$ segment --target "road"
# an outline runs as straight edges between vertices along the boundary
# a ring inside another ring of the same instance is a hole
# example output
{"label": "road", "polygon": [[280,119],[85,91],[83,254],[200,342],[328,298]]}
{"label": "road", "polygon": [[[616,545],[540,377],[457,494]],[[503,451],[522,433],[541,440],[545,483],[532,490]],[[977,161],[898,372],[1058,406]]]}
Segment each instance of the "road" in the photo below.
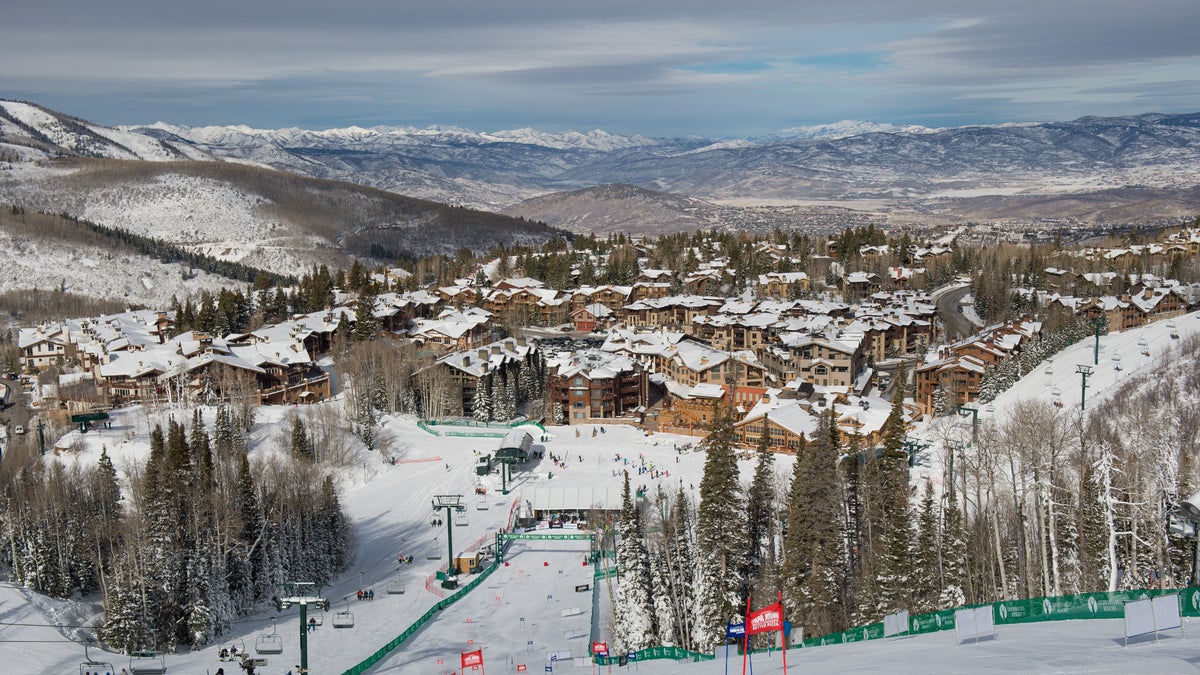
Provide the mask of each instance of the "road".
{"label": "road", "polygon": [[963,288],[952,290],[941,295],[936,302],[938,315],[944,325],[947,339],[952,341],[957,336],[969,336],[974,332],[974,328],[968,320],[961,314],[957,310],[959,303],[970,291],[969,287],[964,286]]}

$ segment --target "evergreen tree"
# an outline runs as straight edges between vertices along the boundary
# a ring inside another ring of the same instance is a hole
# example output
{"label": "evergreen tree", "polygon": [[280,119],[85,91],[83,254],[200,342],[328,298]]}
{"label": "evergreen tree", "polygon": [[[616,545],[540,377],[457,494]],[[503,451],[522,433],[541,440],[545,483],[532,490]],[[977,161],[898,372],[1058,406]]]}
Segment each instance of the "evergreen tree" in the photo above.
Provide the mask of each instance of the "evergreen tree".
{"label": "evergreen tree", "polygon": [[741,575],[745,553],[745,513],[733,443],[732,419],[728,408],[722,409],[719,404],[714,407],[713,421],[707,440],[706,458],[700,488],[700,500],[696,529],[696,545],[704,554],[696,559],[696,607],[693,637],[695,643],[705,651],[723,640],[726,623],[730,617],[744,611],[744,580]]}
{"label": "evergreen tree", "polygon": [[912,610],[917,613],[926,613],[934,611],[937,607],[938,595],[941,589],[941,573],[938,554],[940,546],[937,515],[935,508],[932,484],[926,481],[918,522],[918,530],[913,558],[912,589]]}
{"label": "evergreen tree", "polygon": [[[802,444],[798,451],[789,498],[788,527],[785,539],[781,574],[789,613],[798,625],[804,625],[812,635],[823,635],[837,630],[845,624],[844,612],[840,608],[842,592],[842,524],[836,488],[838,452],[831,433],[821,431],[813,441]],[[831,410],[823,415],[822,428],[834,429],[834,414]]]}
{"label": "evergreen tree", "polygon": [[477,381],[473,399],[472,412],[472,418],[477,421],[482,422],[486,422],[491,421],[492,417],[491,410],[491,397],[488,390],[488,385],[491,379],[489,376],[481,376]]}
{"label": "evergreen tree", "polygon": [[948,499],[943,514],[941,553],[942,584],[937,603],[938,609],[947,609],[963,605],[966,601],[965,589],[967,577],[966,554],[966,542],[961,515],[957,503],[954,499]]}
{"label": "evergreen tree", "polygon": [[775,487],[774,456],[770,449],[766,416],[762,419],[763,429],[756,450],[757,465],[748,494],[747,507],[748,554],[744,574],[749,584],[749,592],[759,604],[767,604],[760,601],[774,595],[775,589],[767,587],[767,580],[764,576],[764,562],[768,555],[770,540],[774,531]]}
{"label": "evergreen tree", "polygon": [[309,460],[315,459],[313,449],[309,440],[306,427],[298,414],[293,419],[291,427],[291,442],[290,447],[292,456],[298,458]]}
{"label": "evergreen tree", "polygon": [[377,303],[377,296],[372,286],[367,286],[360,291],[355,313],[354,338],[359,341],[373,340],[377,336],[379,329],[378,321],[374,314]]}
{"label": "evergreen tree", "polygon": [[636,651],[653,646],[655,634],[653,606],[651,600],[648,557],[643,541],[639,510],[631,497],[629,474],[625,471],[624,478],[622,508],[618,523],[617,567],[620,575],[614,601],[614,639],[621,650]]}

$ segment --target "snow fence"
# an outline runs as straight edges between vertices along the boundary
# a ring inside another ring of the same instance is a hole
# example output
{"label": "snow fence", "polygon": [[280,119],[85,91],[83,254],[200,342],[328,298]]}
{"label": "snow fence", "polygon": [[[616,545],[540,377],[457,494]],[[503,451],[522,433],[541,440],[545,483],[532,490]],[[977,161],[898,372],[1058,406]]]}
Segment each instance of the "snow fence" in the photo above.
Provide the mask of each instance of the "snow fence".
{"label": "snow fence", "polygon": [[[995,625],[1088,619],[1124,619],[1124,602],[1177,593],[1181,596],[1182,616],[1200,617],[1200,587],[1188,587],[1179,589],[1151,589],[1110,593],[1093,593],[1003,601],[992,603],[964,606],[968,608],[991,607]],[[803,647],[850,643],[884,638],[884,623],[876,623],[841,632],[804,640]],[[915,615],[909,618],[909,635],[951,630],[955,627],[954,615],[956,608],[927,614]]]}

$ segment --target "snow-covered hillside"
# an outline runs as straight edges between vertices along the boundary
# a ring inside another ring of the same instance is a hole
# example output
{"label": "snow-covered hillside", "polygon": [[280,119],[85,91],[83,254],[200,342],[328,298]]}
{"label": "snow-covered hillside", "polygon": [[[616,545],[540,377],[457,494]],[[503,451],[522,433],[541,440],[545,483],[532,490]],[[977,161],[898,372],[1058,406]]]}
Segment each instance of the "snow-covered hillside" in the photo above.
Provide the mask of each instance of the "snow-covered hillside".
{"label": "snow-covered hillside", "polygon": [[161,262],[148,256],[132,255],[112,256],[105,252],[92,252],[70,244],[16,238],[0,230],[0,250],[5,250],[0,267],[0,292],[13,290],[36,289],[46,290],[59,289],[93,298],[123,300],[129,304],[156,307],[169,307],[172,297],[182,298],[206,290],[214,293],[222,288],[236,289],[245,288],[246,284],[197,270],[191,270],[185,265]]}
{"label": "snow-covered hillside", "polygon": [[[430,527],[430,499],[437,494],[466,495],[465,524],[453,526],[455,551],[471,550],[490,543],[513,509],[540,487],[602,487],[619,485],[623,459],[650,463],[671,474],[658,480],[667,487],[697,485],[704,465],[701,453],[676,453],[675,443],[694,440],[664,435],[647,436],[629,427],[578,427],[551,427],[542,447],[564,459],[562,467],[544,461],[516,474],[510,495],[500,495],[495,475],[483,479],[489,491],[483,500],[475,498],[474,451],[493,449],[496,439],[438,438],[418,429],[413,418],[386,418],[382,434],[396,464],[365,454],[342,476],[343,502],[355,522],[357,549],[353,566],[322,593],[334,604],[328,613],[313,610],[323,624],[308,636],[311,672],[339,673],[359,662],[392,639],[445,596],[432,575],[446,564],[445,526]],[[583,563],[587,542],[519,542],[509,549],[508,562],[463,599],[444,610],[370,672],[421,675],[456,671],[459,652],[483,648],[486,667],[509,673],[522,663],[529,672],[542,672],[552,653],[560,656],[555,672],[566,666],[566,658],[584,654],[591,636],[592,592],[576,592],[576,585],[601,583]],[[1121,646],[1122,623],[1112,620],[1001,626],[998,640],[957,646],[952,631],[901,639],[791,650],[788,667],[813,672],[874,671],[886,662],[892,671],[933,673],[1038,671],[1112,673],[1173,671],[1200,646],[1199,622],[1188,618],[1182,638],[1168,632],[1163,641]],[[6,663],[13,672],[74,672],[84,653],[76,642],[90,634],[96,602],[52,601],[11,586],[0,586],[0,609],[6,616],[5,640],[36,640],[38,648],[9,652]],[[298,662],[299,611],[294,607],[279,615],[269,610],[245,619],[217,644],[195,652],[166,655],[168,673],[237,672],[234,665],[217,659],[221,645],[254,650],[258,637],[275,632],[282,637],[284,653],[265,656],[269,664],[258,673],[281,674]],[[139,409],[118,412],[112,429],[86,434],[80,444],[83,452],[56,451],[56,461],[94,463],[103,445],[122,471],[147,457],[149,424],[167,417],[169,409],[152,416]],[[289,408],[263,408],[251,440],[251,455],[279,452]],[[722,674],[721,660],[699,664],[650,661],[638,664],[635,671],[663,675]],[[782,673],[782,661],[777,654],[755,656],[754,667],[761,673]],[[91,649],[91,657],[126,668],[130,658]],[[349,612],[354,627],[336,630],[331,623],[335,612]],[[782,477],[791,473],[791,457],[780,457],[775,470]],[[357,601],[356,590],[375,590],[373,601]],[[743,477],[750,476],[751,461],[738,463]],[[413,555],[412,565],[396,564],[400,555]],[[609,638],[602,614],[599,640]]]}

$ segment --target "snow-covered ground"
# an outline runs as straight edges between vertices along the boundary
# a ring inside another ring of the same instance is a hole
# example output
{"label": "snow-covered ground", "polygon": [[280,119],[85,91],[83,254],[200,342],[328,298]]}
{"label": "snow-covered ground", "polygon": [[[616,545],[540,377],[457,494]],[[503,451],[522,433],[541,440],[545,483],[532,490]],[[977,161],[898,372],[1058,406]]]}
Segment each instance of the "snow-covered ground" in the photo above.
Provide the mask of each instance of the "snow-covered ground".
{"label": "snow-covered ground", "polygon": [[[518,501],[528,499],[536,487],[620,487],[620,470],[651,464],[665,473],[657,481],[631,471],[633,485],[698,488],[704,455],[674,449],[692,438],[644,433],[624,426],[595,427],[549,427],[544,449],[563,459],[560,467],[545,459],[516,474],[510,495],[500,495],[497,476],[486,477],[486,510],[475,499],[474,451],[491,452],[499,439],[435,437],[419,429],[412,418],[388,418],[382,432],[399,461],[393,465],[365,452],[356,466],[342,475],[343,501],[357,528],[355,562],[324,593],[334,604],[320,628],[310,635],[310,666],[315,673],[339,673],[367,658],[445,597],[433,574],[446,566],[446,527],[430,527],[432,497],[441,494],[463,494],[467,524],[454,526],[454,549],[461,552],[490,544]],[[584,653],[591,635],[592,592],[575,592],[575,585],[594,584],[592,567],[582,565],[588,542],[513,542],[503,566],[462,599],[443,611],[371,672],[427,674],[456,671],[458,653],[480,646],[493,672],[511,672],[522,662],[529,672],[542,672],[551,653],[572,656]],[[1183,638],[1171,633],[1161,641],[1121,647],[1122,625],[1119,621],[1066,622],[1002,627],[997,641],[957,646],[952,632],[791,651],[788,667],[814,672],[894,670],[899,672],[1030,671],[1081,672],[1177,672],[1200,664],[1200,622],[1188,619]],[[84,653],[78,641],[90,633],[97,602],[50,600],[9,585],[0,585],[0,639],[27,648],[5,649],[6,673],[74,672]],[[1101,362],[1089,380],[1088,403],[1103,399],[1128,378],[1152,368],[1180,341],[1170,337],[1172,330],[1183,338],[1200,333],[1200,315],[1194,314],[1101,338]],[[984,421],[1019,399],[1061,400],[1066,408],[1080,404],[1075,364],[1091,364],[1090,339],[1065,350],[981,411]],[[85,435],[85,451],[58,455],[59,461],[93,463],[105,445],[119,470],[146,457],[151,417],[138,408],[117,413],[113,429]],[[277,614],[268,609],[237,624],[223,643],[254,648],[257,636],[277,630],[283,638],[284,653],[270,656],[259,674],[280,675],[298,664],[298,607]],[[196,652],[167,655],[168,673],[238,672],[233,664],[218,661],[219,643]],[[276,452],[289,409],[264,407],[251,441],[254,454]],[[699,664],[656,661],[640,663],[634,672],[673,674],[723,672],[723,662]],[[924,453],[912,477],[941,477],[937,445]],[[754,664],[759,673],[783,672],[780,659],[758,656]],[[334,629],[331,615],[342,610],[354,613],[354,628]],[[790,475],[793,458],[779,455],[775,469],[782,478]],[[129,658],[111,654],[101,657],[119,668],[129,666]],[[356,601],[355,590],[374,589],[374,601]],[[752,475],[752,459],[738,462],[744,481]],[[397,565],[398,555],[413,555],[412,565]],[[601,611],[599,638],[605,640],[607,622]],[[916,430],[932,438],[934,425]]]}
{"label": "snow-covered ground", "polygon": [[[1086,408],[1091,409],[1110,396],[1122,385],[1136,377],[1152,373],[1169,362],[1183,341],[1200,333],[1200,312],[1193,312],[1170,320],[1162,320],[1134,329],[1102,335],[1099,340],[1099,360],[1095,358],[1095,337],[1089,337],[1057,353],[988,404],[976,405],[980,425],[998,421],[1019,401],[1032,400],[1059,407],[1064,411],[1078,411],[1083,397],[1082,382],[1077,366],[1089,366],[1093,370],[1087,379]],[[909,435],[930,442],[931,446],[919,454],[913,478],[921,484],[926,478],[932,482],[937,492],[942,492],[944,462],[946,458],[945,441],[954,439],[966,442],[971,436],[971,417],[951,417],[923,421]]]}

